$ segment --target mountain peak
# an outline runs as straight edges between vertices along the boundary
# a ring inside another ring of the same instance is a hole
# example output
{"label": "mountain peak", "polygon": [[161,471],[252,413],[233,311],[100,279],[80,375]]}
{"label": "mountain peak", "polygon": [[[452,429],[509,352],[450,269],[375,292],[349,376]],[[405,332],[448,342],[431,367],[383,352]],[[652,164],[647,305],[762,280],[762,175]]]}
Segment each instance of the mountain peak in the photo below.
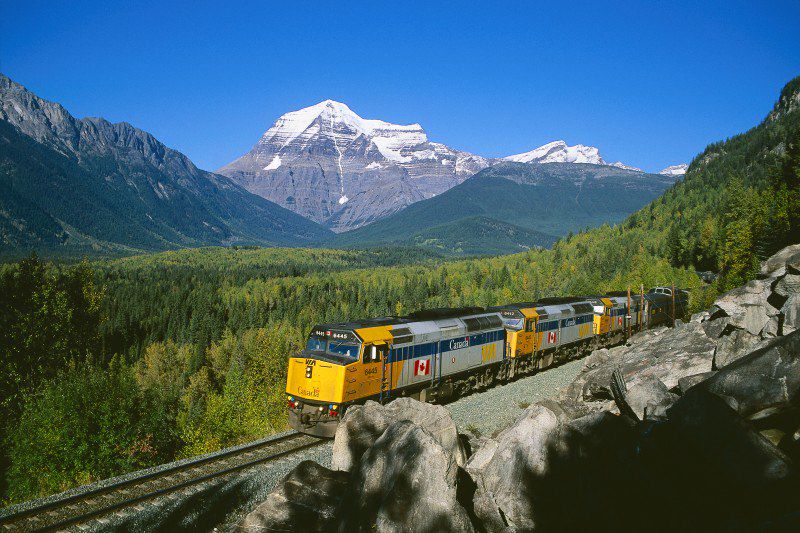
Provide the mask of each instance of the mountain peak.
{"label": "mountain peak", "polygon": [[595,147],[587,146],[579,144],[572,146],[568,146],[566,142],[562,140],[557,140],[541,146],[531,151],[509,156],[502,158],[505,160],[526,163],[551,163],[556,162],[579,163],[586,163],[604,165],[606,164],[600,155],[599,150]]}
{"label": "mountain peak", "polygon": [[676,165],[672,165],[667,167],[659,172],[658,174],[662,175],[671,176],[681,176],[685,174],[688,168],[688,164],[678,164]]}

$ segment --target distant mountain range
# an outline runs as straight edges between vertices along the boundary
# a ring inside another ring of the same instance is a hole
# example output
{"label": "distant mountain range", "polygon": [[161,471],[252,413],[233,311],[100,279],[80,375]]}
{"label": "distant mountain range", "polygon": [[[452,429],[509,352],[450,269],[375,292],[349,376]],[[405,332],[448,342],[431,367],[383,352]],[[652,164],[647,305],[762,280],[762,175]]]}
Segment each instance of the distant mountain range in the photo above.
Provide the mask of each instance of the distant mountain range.
{"label": "distant mountain range", "polygon": [[161,144],[155,137],[126,123],[111,123],[101,118],[76,119],[59,104],[43,100],[0,73],[0,256],[16,255],[30,249],[67,254],[100,253],[122,254],[203,245],[362,246],[387,243],[425,246],[456,254],[499,253],[550,245],[562,234],[606,222],[617,222],[659,194],[685,171],[685,165],[670,166],[657,176],[620,163],[606,164],[595,147],[554,142],[528,152],[500,159],[485,158],[430,141],[420,124],[402,125],[362,118],[345,105],[331,100],[281,116],[249,152],[215,173],[198,169],[186,156]]}
{"label": "distant mountain range", "polygon": [[[327,100],[315,105],[283,115],[269,128],[250,151],[216,172],[229,177],[250,191],[339,232],[355,229],[386,217],[418,201],[434,197],[457,185],[477,172],[500,161],[457,150],[431,141],[419,124],[402,125],[362,118],[343,103]],[[608,164],[602,159],[597,148],[583,145],[569,146],[563,141],[556,141],[525,153],[506,157],[502,160],[529,163],[581,163],[612,166],[628,170],[643,172],[620,162]]]}
{"label": "distant mountain range", "polygon": [[129,253],[191,246],[245,244],[294,246],[319,241],[330,232],[313,222],[249,192],[225,177],[197,169],[186,156],[165,146],[149,134],[126,123],[113,124],[101,118],[75,119],[59,104],[43,100],[0,73],[0,252],[7,254],[19,250],[33,249],[80,253],[93,252]]}
{"label": "distant mountain range", "polygon": [[[606,165],[567,163],[529,164],[504,161],[483,170],[437,197],[418,202],[386,218],[359,229],[336,235],[327,242],[332,246],[359,246],[393,244],[427,246],[451,253],[463,253],[467,247],[471,253],[507,253],[536,246],[547,247],[560,236],[604,223],[616,223],[657,197],[675,181],[675,177],[629,170]],[[486,228],[492,227],[492,221],[506,224],[498,237]],[[462,236],[460,240],[446,237],[454,234]],[[469,246],[463,244],[468,238]]]}

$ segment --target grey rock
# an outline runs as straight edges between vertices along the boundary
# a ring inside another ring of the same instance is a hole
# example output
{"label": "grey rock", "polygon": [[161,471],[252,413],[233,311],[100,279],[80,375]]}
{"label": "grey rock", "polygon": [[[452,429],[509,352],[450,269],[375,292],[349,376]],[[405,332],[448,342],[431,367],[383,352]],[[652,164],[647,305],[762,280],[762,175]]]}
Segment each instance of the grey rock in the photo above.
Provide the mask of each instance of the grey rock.
{"label": "grey rock", "polygon": [[749,333],[747,330],[737,329],[726,335],[722,336],[717,345],[714,355],[714,369],[722,368],[764,345],[768,342],[762,339],[760,336]]}
{"label": "grey rock", "polygon": [[760,335],[762,339],[768,340],[776,337],[782,334],[781,322],[783,317],[781,316],[777,316],[771,317],[769,321],[762,331]]}
{"label": "grey rock", "polygon": [[648,407],[650,412],[652,412],[659,407],[664,409],[672,405],[679,397],[675,394],[671,393],[667,387],[657,378],[648,377],[638,382],[628,389],[627,394],[627,401],[640,420],[645,418],[645,411]]}
{"label": "grey rock", "polygon": [[421,427],[409,421],[404,420],[392,424],[368,450],[352,474],[351,490],[348,495],[340,531],[372,530],[387,531],[473,531],[473,527],[467,512],[458,501],[458,466],[449,450],[445,449],[434,436]]}
{"label": "grey rock", "polygon": [[693,314],[690,319],[690,322],[703,322],[707,320],[709,318],[710,314],[708,311],[704,310]]}
{"label": "grey rock", "polygon": [[385,406],[370,400],[363,405],[351,406],[346,412],[337,429],[334,441],[331,467],[337,470],[352,470],[366,450],[375,443],[389,426],[399,421],[410,421],[426,430],[451,454],[458,465],[462,465],[467,461],[459,438],[457,429],[448,410],[444,406],[425,403],[409,398],[398,398]]}
{"label": "grey rock", "polygon": [[781,250],[763,262],[760,270],[759,277],[764,278],[781,276],[786,273],[787,260],[791,262],[794,270],[798,270],[794,265],[800,263],[800,256],[796,259],[792,259],[796,254],[800,254],[800,244],[795,244],[787,247]]}
{"label": "grey rock", "polygon": [[[786,261],[786,265],[787,273],[796,274],[800,274],[800,250],[789,257]],[[800,246],[800,245],[793,245],[796,247]]]}
{"label": "grey rock", "polygon": [[[720,398],[701,385],[692,388],[668,410],[668,424],[654,436],[661,441],[659,459],[665,461],[661,470],[676,478],[675,484],[682,492],[681,499],[687,506],[696,506],[699,517],[718,521],[723,517],[739,524],[737,516],[762,513],[764,509],[774,509],[775,501],[793,499],[789,485],[796,474],[788,457],[756,431]],[[698,529],[705,529],[707,524],[698,523]],[[661,478],[661,482],[670,485],[670,480]],[[715,380],[719,373],[706,382]]]}
{"label": "grey rock", "polygon": [[785,298],[796,294],[800,294],[800,274],[787,274],[779,279],[776,284],[773,292]]}
{"label": "grey rock", "polygon": [[613,399],[610,388],[611,375],[616,368],[620,369],[627,387],[646,378],[657,378],[669,389],[675,388],[680,378],[712,370],[715,342],[706,335],[701,323],[691,322],[678,328],[659,330],[641,336],[630,346],[624,347],[607,363],[578,375],[573,383],[568,386],[565,395],[580,401],[589,402]]}
{"label": "grey rock", "polygon": [[620,492],[634,487],[630,469],[621,465],[631,458],[634,431],[626,419],[606,413],[595,413],[569,421],[543,404],[530,407],[518,421],[485,445],[471,458],[466,468],[476,483],[474,506],[475,513],[487,531],[576,530],[597,528],[599,524],[619,523],[624,511],[611,500],[624,497]]}
{"label": "grey rock", "polygon": [[682,377],[678,382],[678,388],[681,395],[685,394],[690,388],[704,381],[710,377],[716,374],[716,371],[710,371],[698,374]]}
{"label": "grey rock", "polygon": [[785,335],[797,331],[800,326],[800,295],[796,294],[792,294],[786,301],[781,309],[781,312],[783,316],[782,333]]}
{"label": "grey rock", "polygon": [[715,339],[719,338],[723,333],[730,322],[730,317],[721,317],[703,322],[702,325],[703,329],[708,337]]}
{"label": "grey rock", "polygon": [[789,335],[772,340],[768,345],[739,359],[722,369],[697,387],[727,398],[733,399],[738,413],[746,417],[754,417],[766,411],[779,412],[788,408],[800,400],[800,332],[795,332]]}
{"label": "grey rock", "polygon": [[538,404],[529,407],[516,422],[482,447],[472,456],[465,467],[476,483],[475,512],[488,531],[500,531],[509,526],[514,530],[532,530],[535,526],[534,503],[525,497],[524,485],[528,477],[543,477],[547,471],[551,441],[560,429],[561,421],[557,413],[546,407]]}
{"label": "grey rock", "polygon": [[332,471],[312,461],[304,461],[296,467],[271,491],[266,500],[245,516],[237,526],[236,531],[250,533],[272,531],[320,532],[325,531],[335,531],[340,519],[339,512],[342,499],[346,496],[349,476],[346,472]]}
{"label": "grey rock", "polygon": [[718,315],[717,310],[722,311],[726,317],[730,317],[729,324],[737,328],[746,329],[753,335],[758,335],[767,323],[770,316],[775,316],[779,312],[768,300],[771,293],[770,281],[766,280],[752,280],[744,286],[733,289],[716,300],[710,311],[712,316]]}

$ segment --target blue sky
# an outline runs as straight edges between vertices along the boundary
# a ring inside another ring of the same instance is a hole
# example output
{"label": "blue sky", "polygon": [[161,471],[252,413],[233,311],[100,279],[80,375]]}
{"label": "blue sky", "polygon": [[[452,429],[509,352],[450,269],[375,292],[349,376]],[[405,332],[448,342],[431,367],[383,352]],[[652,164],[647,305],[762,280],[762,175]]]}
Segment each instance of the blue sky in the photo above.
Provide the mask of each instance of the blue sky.
{"label": "blue sky", "polygon": [[749,129],[766,115],[786,81],[800,74],[800,2],[577,2],[559,3],[447,2],[173,2],[21,2],[5,0],[0,4],[0,71],[43,97],[62,103],[72,114],[130,122],[191,157],[199,167],[213,170],[246,152],[280,114],[329,98],[345,102],[363,117],[423,125],[430,139],[486,156],[500,156],[526,151],[555,139],[597,146],[607,161],[622,161],[651,171],[689,160],[708,144]]}

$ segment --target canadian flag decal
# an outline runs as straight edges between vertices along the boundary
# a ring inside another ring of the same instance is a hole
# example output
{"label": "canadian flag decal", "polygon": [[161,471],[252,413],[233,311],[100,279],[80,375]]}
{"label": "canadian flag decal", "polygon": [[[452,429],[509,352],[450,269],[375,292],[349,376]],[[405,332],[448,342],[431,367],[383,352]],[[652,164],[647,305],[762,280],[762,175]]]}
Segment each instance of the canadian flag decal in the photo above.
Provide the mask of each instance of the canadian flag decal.
{"label": "canadian flag decal", "polygon": [[552,331],[548,333],[548,342],[551,343],[555,343],[557,340],[557,333],[554,331]]}
{"label": "canadian flag decal", "polygon": [[430,359],[422,359],[420,360],[415,360],[414,365],[414,376],[425,375],[429,375],[430,371]]}

